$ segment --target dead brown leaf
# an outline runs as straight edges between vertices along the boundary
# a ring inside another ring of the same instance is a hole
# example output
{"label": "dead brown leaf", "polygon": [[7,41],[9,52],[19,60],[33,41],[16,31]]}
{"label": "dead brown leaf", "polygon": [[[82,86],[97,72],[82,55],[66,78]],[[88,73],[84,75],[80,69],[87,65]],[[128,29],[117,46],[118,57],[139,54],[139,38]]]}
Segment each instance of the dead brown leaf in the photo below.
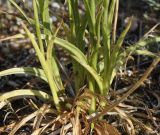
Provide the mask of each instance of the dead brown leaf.
{"label": "dead brown leaf", "polygon": [[96,135],[122,135],[120,133],[116,128],[104,121],[101,121],[97,123],[93,123],[96,124],[94,126],[94,130]]}

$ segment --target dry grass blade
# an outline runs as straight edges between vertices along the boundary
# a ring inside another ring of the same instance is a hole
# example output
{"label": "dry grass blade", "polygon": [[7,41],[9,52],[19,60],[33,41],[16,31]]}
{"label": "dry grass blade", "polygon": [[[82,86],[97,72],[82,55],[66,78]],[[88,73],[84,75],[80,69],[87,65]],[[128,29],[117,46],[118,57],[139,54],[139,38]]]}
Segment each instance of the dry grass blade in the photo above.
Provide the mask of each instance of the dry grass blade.
{"label": "dry grass blade", "polygon": [[155,30],[160,24],[160,23],[158,23],[152,27],[143,37],[143,38],[147,38],[147,36]]}
{"label": "dry grass blade", "polygon": [[5,100],[5,101],[0,102],[0,109],[1,109],[5,106],[9,104],[9,101]]}
{"label": "dry grass blade", "polygon": [[128,133],[131,135],[136,135],[134,128],[134,126],[131,120],[124,111],[116,107],[115,108],[115,109],[118,113],[120,116],[121,117],[127,121],[130,126],[129,130],[128,128]]}
{"label": "dry grass blade", "polygon": [[79,117],[79,109],[77,109],[74,114],[75,114],[75,117],[71,118],[72,125],[73,129],[73,135],[81,135],[82,134],[81,130],[82,131],[80,122]]}
{"label": "dry grass blade", "polygon": [[[60,128],[56,130],[50,134],[48,135],[56,135],[60,133],[61,132],[61,128]],[[64,129],[65,131],[71,128],[72,126],[72,124],[70,123],[66,125],[63,127],[63,131]]]}
{"label": "dry grass blade", "polygon": [[102,125],[97,124],[93,125],[96,127],[94,127],[95,133],[97,135],[109,135],[108,131],[103,129],[105,128],[100,126]]}
{"label": "dry grass blade", "polygon": [[90,123],[89,125],[88,121],[86,117],[86,114],[82,113],[82,122],[83,120],[85,127],[84,125],[83,133],[84,135],[88,135],[90,132]]}
{"label": "dry grass blade", "polygon": [[41,135],[42,133],[43,132],[50,126],[54,123],[57,122],[60,117],[57,116],[57,118],[53,120],[43,127],[38,129],[34,131],[31,135]]}
{"label": "dry grass blade", "polygon": [[62,126],[61,130],[60,135],[66,135],[67,131],[64,130],[64,126]]}
{"label": "dry grass blade", "polygon": [[147,126],[142,122],[132,116],[128,116],[130,117],[131,120],[132,118],[132,122],[133,121],[138,125],[148,132],[151,133],[155,133],[157,132],[153,130],[155,129],[150,128],[152,127]]}
{"label": "dry grass blade", "polygon": [[150,74],[152,71],[160,61],[160,57],[157,57],[152,63],[148,69],[146,71],[139,81],[125,94],[118,100],[113,104],[109,106],[106,107],[103,111],[99,113],[95,116],[90,119],[90,122],[97,120],[98,118],[104,115],[109,111],[113,109],[115,107],[120,103],[122,102],[131,94],[136,90],[137,90],[137,88],[141,86],[141,85],[146,79]]}
{"label": "dry grass blade", "polygon": [[31,135],[41,135],[42,128],[38,128],[40,129],[35,130]]}
{"label": "dry grass blade", "polygon": [[[51,127],[50,130],[54,131],[48,135],[56,135],[62,133],[60,132],[65,132],[72,127],[72,124],[71,123],[67,124],[65,124],[69,122],[67,121],[72,117],[72,113],[64,113],[58,116],[53,120],[51,121],[43,127],[36,130],[31,134],[34,135],[40,135],[46,131],[49,127]],[[61,126],[61,125],[63,125],[62,129]]]}
{"label": "dry grass blade", "polygon": [[94,127],[95,133],[97,135],[120,135],[119,131],[111,125],[104,121],[102,121],[98,123],[95,123]]}
{"label": "dry grass blade", "polygon": [[1,42],[8,40],[15,39],[21,38],[19,39],[24,38],[24,35],[20,34],[18,34],[4,38],[0,39],[0,43]]}
{"label": "dry grass blade", "polygon": [[[38,110],[33,113],[24,118],[17,124],[15,126],[11,132],[10,131],[9,135],[15,135],[16,132],[24,125],[29,121],[35,117],[36,117],[37,114],[38,116],[39,110]],[[44,106],[40,108],[40,110],[43,109]],[[47,109],[46,111],[48,111]]]}
{"label": "dry grass blade", "polygon": [[48,105],[44,104],[44,107],[43,105],[42,109],[39,110],[39,112],[36,117],[34,121],[33,128],[33,130],[35,130],[39,128],[41,123],[44,116],[47,112],[46,110],[47,110],[51,107]]}
{"label": "dry grass blade", "polygon": [[119,4],[119,0],[116,1],[115,15],[114,19],[113,32],[112,36],[113,38],[113,42],[112,40],[113,44],[114,44],[116,40],[116,34],[117,24],[118,16]]}
{"label": "dry grass blade", "polygon": [[10,135],[15,135],[16,132],[25,124],[27,124],[25,123],[29,121],[37,115],[39,111],[38,110],[33,113],[29,115],[22,120],[17,124],[16,125],[13,129],[9,134]]}
{"label": "dry grass blade", "polygon": [[6,125],[2,127],[0,127],[0,134],[2,131],[2,133],[6,131],[10,131],[12,128],[13,130],[13,128],[16,124],[16,122],[11,123],[13,124]]}

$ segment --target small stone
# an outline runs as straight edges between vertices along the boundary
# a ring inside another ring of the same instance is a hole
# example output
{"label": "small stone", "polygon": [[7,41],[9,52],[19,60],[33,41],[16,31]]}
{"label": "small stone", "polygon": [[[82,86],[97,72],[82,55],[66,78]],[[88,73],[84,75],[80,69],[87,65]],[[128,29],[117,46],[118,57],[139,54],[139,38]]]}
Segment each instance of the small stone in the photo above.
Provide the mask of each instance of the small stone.
{"label": "small stone", "polygon": [[53,16],[51,18],[51,22],[56,22],[57,21],[57,17]]}
{"label": "small stone", "polygon": [[53,2],[51,5],[53,8],[60,9],[60,6],[57,2]]}
{"label": "small stone", "polygon": [[29,50],[30,55],[31,54],[35,54],[35,50],[32,48],[30,49]]}

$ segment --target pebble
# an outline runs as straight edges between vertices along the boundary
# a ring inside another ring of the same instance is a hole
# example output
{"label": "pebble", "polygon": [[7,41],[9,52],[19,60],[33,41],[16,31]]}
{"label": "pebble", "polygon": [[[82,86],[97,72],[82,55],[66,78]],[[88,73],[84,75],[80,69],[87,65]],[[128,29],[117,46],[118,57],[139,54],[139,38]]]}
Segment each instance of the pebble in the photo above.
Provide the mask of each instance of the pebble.
{"label": "pebble", "polygon": [[60,5],[56,2],[53,2],[51,5],[52,7],[58,9],[56,10],[60,9]]}
{"label": "pebble", "polygon": [[31,54],[35,54],[35,52],[34,48],[30,48],[32,49],[29,49],[29,53]]}
{"label": "pebble", "polygon": [[57,22],[57,20],[58,20],[56,16],[52,16],[51,18],[51,22]]}

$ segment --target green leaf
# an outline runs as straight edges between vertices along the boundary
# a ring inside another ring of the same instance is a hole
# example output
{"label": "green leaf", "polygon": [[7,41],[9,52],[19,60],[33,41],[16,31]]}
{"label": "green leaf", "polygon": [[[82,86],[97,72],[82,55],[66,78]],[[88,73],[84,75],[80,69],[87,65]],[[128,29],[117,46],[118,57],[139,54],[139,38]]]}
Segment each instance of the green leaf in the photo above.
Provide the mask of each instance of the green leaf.
{"label": "green leaf", "polygon": [[95,0],[96,5],[100,5],[98,4],[102,3],[103,0]]}
{"label": "green leaf", "polygon": [[15,74],[26,74],[35,76],[47,82],[48,82],[43,70],[38,68],[26,67],[22,67],[20,68],[13,68],[2,71],[0,71],[0,76],[2,77],[3,76]]}
{"label": "green leaf", "polygon": [[59,112],[60,110],[60,106],[59,102],[58,93],[57,94],[58,90],[59,90],[55,80],[53,79],[52,72],[47,62],[46,61],[44,56],[40,50],[38,45],[35,39],[34,38],[33,34],[31,33],[25,25],[26,24],[22,24],[22,25],[25,30],[25,31],[30,39],[35,50],[39,60],[46,76],[50,87],[51,89],[52,94],[54,101],[55,104],[57,109],[58,109]]}
{"label": "green leaf", "polygon": [[112,63],[115,64],[116,60],[118,55],[123,42],[125,37],[126,37],[126,35],[130,28],[131,26],[132,20],[131,18],[127,26],[124,31],[123,31],[118,39],[118,40],[115,46],[114,47],[111,57],[112,59]]}
{"label": "green leaf", "polygon": [[50,35],[52,30],[52,26],[50,22],[49,7],[48,8],[49,4],[49,0],[38,0],[40,9],[40,13],[44,28],[44,34],[46,35]]}
{"label": "green leaf", "polygon": [[95,11],[94,13],[95,9],[95,2],[93,2],[93,0],[90,1],[90,2],[87,0],[83,0],[84,2],[85,7],[86,11],[87,18],[90,29],[90,31],[91,29],[93,34],[95,31],[95,20],[96,22],[95,17]]}
{"label": "green leaf", "polygon": [[112,29],[113,20],[115,8],[116,6],[116,0],[111,0],[110,5],[110,7],[108,17],[108,29]]}
{"label": "green leaf", "polygon": [[52,71],[52,77],[53,75],[55,82],[56,80],[57,86],[58,86],[60,90],[64,90],[64,88],[61,78],[58,65],[57,65],[55,52],[54,47],[54,40],[63,22],[61,22],[61,23],[55,32],[51,40],[49,40],[47,48],[47,51],[46,56],[48,65]]}
{"label": "green leaf", "polygon": [[158,36],[154,37],[145,39],[142,39],[133,45],[127,48],[126,51],[126,52],[130,53],[135,51],[136,50],[142,48],[140,47],[144,47],[153,43],[159,43],[160,41],[160,36]]}
{"label": "green leaf", "polygon": [[27,16],[20,6],[18,6],[14,0],[9,0],[20,12],[31,25],[32,20]]}
{"label": "green leaf", "polygon": [[0,101],[3,101],[13,99],[17,99],[19,96],[19,98],[23,98],[27,96],[31,97],[29,96],[35,96],[44,100],[46,100],[53,101],[52,97],[48,94],[42,91],[38,90],[24,89],[18,89],[20,90],[15,90],[8,92],[4,93],[0,93]]}
{"label": "green leaf", "polygon": [[84,54],[74,45],[69,42],[59,38],[55,38],[54,43],[55,43],[66,50],[75,61],[76,61],[86,69],[92,76],[96,81],[99,87],[101,92],[103,91],[103,88],[102,79],[98,74],[89,64]]}
{"label": "green leaf", "polygon": [[136,50],[135,53],[141,55],[149,56],[152,57],[156,57],[156,54],[153,53],[147,50]]}
{"label": "green leaf", "polygon": [[40,49],[43,55],[44,55],[44,48],[43,43],[41,37],[41,32],[39,18],[38,13],[37,4],[35,0],[33,0],[34,16],[35,24],[36,28],[36,32],[38,39],[38,44],[39,42]]}
{"label": "green leaf", "polygon": [[56,37],[54,40],[54,44],[55,43],[62,47],[63,49],[64,47],[66,51],[67,50],[71,55],[76,57],[80,59],[81,60],[83,60],[86,64],[87,62],[87,60],[85,56],[76,46],[71,43],[67,41]]}

